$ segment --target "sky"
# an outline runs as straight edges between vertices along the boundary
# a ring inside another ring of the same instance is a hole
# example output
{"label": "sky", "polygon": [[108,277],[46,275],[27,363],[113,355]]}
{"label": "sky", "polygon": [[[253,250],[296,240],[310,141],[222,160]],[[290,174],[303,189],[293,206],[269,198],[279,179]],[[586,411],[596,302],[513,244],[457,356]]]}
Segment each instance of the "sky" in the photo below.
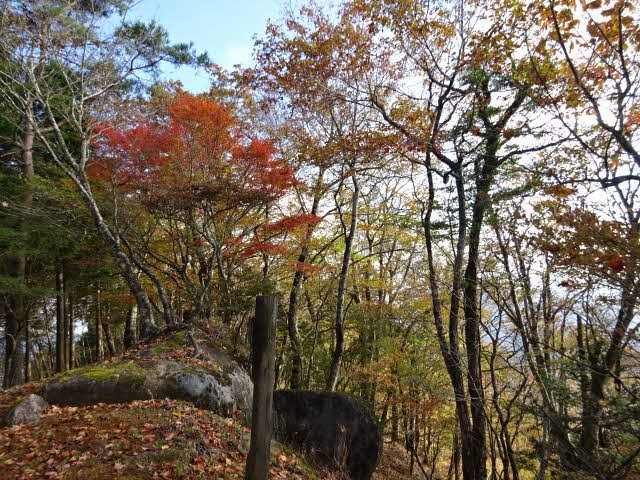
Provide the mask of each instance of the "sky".
{"label": "sky", "polygon": [[[289,5],[288,0],[140,0],[127,15],[131,19],[154,19],[168,31],[172,42],[179,43],[193,42],[196,52],[207,51],[211,60],[229,70],[236,64],[250,65],[253,46],[253,37],[264,33],[268,19],[277,20],[285,5]],[[167,66],[164,77],[181,80],[185,88],[195,93],[208,90],[209,80],[204,72],[197,72],[193,69],[184,67],[177,69]]]}

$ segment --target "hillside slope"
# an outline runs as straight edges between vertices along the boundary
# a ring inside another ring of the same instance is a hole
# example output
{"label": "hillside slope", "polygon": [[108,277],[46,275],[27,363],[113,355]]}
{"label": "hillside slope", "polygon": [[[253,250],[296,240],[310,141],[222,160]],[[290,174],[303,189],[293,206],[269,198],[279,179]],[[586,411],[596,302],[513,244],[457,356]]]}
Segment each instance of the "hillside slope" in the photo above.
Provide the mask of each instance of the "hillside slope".
{"label": "hillside slope", "polygon": [[[81,399],[86,392],[70,390],[61,403],[74,406],[54,406],[37,422],[0,429],[0,480],[39,479],[131,479],[148,480],[161,478],[178,479],[242,479],[249,445],[249,431],[243,424],[244,414],[239,410],[219,415],[209,408],[201,408],[179,396],[172,399],[122,398],[122,403],[106,403],[88,404]],[[192,374],[209,373],[221,378],[222,353],[246,366],[247,357],[227,343],[230,336],[215,329],[204,330],[168,332],[117,356],[46,379],[0,392],[0,420],[15,405],[31,393],[41,394],[45,386],[70,384],[70,379],[82,379],[89,392],[99,392],[98,386],[112,384],[114,388],[131,380],[132,366],[164,365],[169,362]],[[308,479],[336,479],[340,476],[310,463],[286,447],[273,442],[271,478]],[[384,453],[373,480],[418,479],[403,471],[397,464],[404,463],[406,452],[395,446]],[[143,376],[135,381],[143,381],[155,371],[151,369],[137,373]]]}
{"label": "hillside slope", "polygon": [[[37,422],[0,429],[0,480],[55,479],[131,479],[148,480],[161,478],[178,479],[244,479],[244,466],[249,445],[249,429],[242,425],[243,415],[237,410],[231,419],[218,415],[209,409],[196,408],[193,403],[176,399],[144,399],[132,401],[123,398],[123,403],[99,403],[92,405],[53,407]],[[185,332],[168,332],[115,357],[46,379],[0,392],[0,420],[9,409],[31,393],[40,394],[45,385],[55,384],[70,378],[91,378],[95,373],[115,375],[115,386],[123,380],[118,369],[141,362],[175,362],[194,372],[204,369],[216,371],[220,368],[211,362],[213,355],[219,362],[222,351],[231,356],[231,350],[216,332],[198,330],[193,333],[202,352],[199,356]],[[332,473],[309,467],[302,458],[283,446],[273,442],[271,478],[311,479],[332,478]],[[75,403],[71,398],[62,403]]]}
{"label": "hillside slope", "polygon": [[[185,402],[170,400],[148,400],[122,404],[100,404],[83,407],[53,407],[36,423],[18,425],[0,430],[0,480],[55,479],[101,480],[110,479],[242,479],[249,442],[249,431],[233,420],[220,417],[209,411],[196,408]],[[313,470],[301,459],[279,444],[273,444],[271,478],[310,479],[331,478],[331,473]],[[2,393],[4,402],[12,392]]]}

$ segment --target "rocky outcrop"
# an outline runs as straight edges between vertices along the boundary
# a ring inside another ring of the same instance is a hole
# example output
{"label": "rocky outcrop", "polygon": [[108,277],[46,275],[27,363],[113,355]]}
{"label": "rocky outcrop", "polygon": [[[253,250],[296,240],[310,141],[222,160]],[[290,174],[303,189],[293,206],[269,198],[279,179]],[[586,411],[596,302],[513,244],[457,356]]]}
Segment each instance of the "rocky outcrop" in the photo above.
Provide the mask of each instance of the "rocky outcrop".
{"label": "rocky outcrop", "polygon": [[50,407],[48,403],[41,397],[37,395],[30,394],[27,398],[21,401],[8,411],[4,417],[4,423],[7,427],[21,423],[37,421]]}
{"label": "rocky outcrop", "polygon": [[346,473],[351,480],[368,480],[375,470],[382,451],[382,437],[378,426],[371,412],[361,403],[347,395],[325,392],[312,392],[280,390],[274,392],[274,426],[277,440],[298,449],[303,448],[314,460]]}
{"label": "rocky outcrop", "polygon": [[181,348],[180,342],[184,340],[183,334],[164,343],[141,350],[135,358],[108,363],[92,365],[67,372],[45,385],[41,393],[44,398],[52,404],[78,406],[99,403],[122,403],[138,400],[168,398],[190,401],[199,407],[211,410],[223,416],[229,416],[237,411],[242,412],[245,423],[250,419],[253,387],[250,377],[235,361],[222,351],[209,346],[202,346],[198,361],[162,358],[163,354]]}
{"label": "rocky outcrop", "polygon": [[[31,395],[16,405],[5,415],[5,423],[9,425],[38,419],[49,406],[47,402],[58,405],[81,406],[99,403],[126,403],[138,400],[169,398],[188,401],[197,406],[227,417],[237,413],[246,424],[250,423],[253,386],[250,377],[237,361],[215,345],[203,331],[198,335],[184,331],[175,331],[142,346],[135,352],[129,351],[117,360],[90,365],[60,374],[46,383],[40,391],[42,397]],[[373,416],[364,405],[349,396],[334,393],[287,391],[274,391],[274,415],[275,439],[309,455],[311,460],[343,473],[345,478],[356,480],[368,480],[375,470],[382,450],[381,434]],[[249,435],[242,443],[249,446]]]}

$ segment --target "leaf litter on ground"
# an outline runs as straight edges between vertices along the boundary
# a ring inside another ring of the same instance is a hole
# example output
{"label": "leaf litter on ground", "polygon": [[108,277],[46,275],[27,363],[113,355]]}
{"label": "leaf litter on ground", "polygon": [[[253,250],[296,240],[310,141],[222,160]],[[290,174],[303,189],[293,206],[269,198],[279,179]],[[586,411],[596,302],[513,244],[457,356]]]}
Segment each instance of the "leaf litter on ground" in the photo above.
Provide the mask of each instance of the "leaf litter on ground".
{"label": "leaf litter on ground", "polygon": [[[199,409],[188,403],[168,399],[160,400],[136,401],[128,404],[99,404],[83,407],[52,407],[38,422],[18,425],[0,430],[0,480],[63,479],[91,480],[130,479],[243,479],[250,431],[232,419],[220,417],[209,411]],[[303,479],[329,479],[333,476],[329,472],[310,469],[300,458],[277,444],[271,453],[270,478]]]}

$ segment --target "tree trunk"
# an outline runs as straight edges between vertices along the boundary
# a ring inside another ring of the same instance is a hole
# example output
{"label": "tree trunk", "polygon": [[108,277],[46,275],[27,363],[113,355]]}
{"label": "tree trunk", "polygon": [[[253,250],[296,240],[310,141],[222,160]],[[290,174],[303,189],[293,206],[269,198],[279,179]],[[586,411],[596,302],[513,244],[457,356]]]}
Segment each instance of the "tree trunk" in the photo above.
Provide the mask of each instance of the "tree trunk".
{"label": "tree trunk", "polygon": [[[459,346],[459,314],[462,291],[463,277],[462,272],[464,253],[466,242],[466,204],[464,183],[460,165],[455,173],[456,191],[458,206],[458,227],[453,270],[453,280],[451,289],[448,328],[449,332],[445,333],[439,283],[433,250],[433,241],[431,227],[431,216],[433,211],[435,191],[430,163],[427,163],[427,177],[429,184],[429,191],[427,205],[427,210],[423,219],[423,227],[426,246],[429,272],[429,286],[432,300],[433,314],[439,346],[455,396],[456,410],[456,416],[458,421],[460,446],[459,451],[462,462],[463,479],[468,480],[482,480],[477,475],[478,460],[475,456],[477,450],[474,445],[471,421],[469,414],[462,362]],[[430,162],[429,155],[426,160]]]}
{"label": "tree trunk", "polygon": [[136,310],[133,305],[129,310],[125,322],[124,337],[123,341],[125,350],[133,347],[135,343],[134,318],[136,314]]}
{"label": "tree trunk", "polygon": [[392,399],[391,416],[391,438],[392,442],[399,442],[399,415],[397,403],[395,399]]}
{"label": "tree trunk", "polygon": [[109,357],[113,357],[116,353],[116,349],[115,344],[113,337],[111,333],[110,325],[103,322],[104,337],[105,337]]}
{"label": "tree trunk", "polygon": [[[16,294],[9,297],[5,308],[5,350],[4,369],[3,388],[9,388],[19,383],[20,353],[19,345],[21,336],[21,330],[20,325],[23,300],[21,296]],[[20,274],[21,266],[17,263],[11,275],[15,278],[20,278]]]}
{"label": "tree trunk", "polygon": [[342,359],[344,348],[344,301],[348,271],[350,266],[354,238],[356,233],[358,206],[360,190],[356,172],[353,163],[350,167],[350,172],[353,186],[353,190],[351,202],[351,219],[348,232],[343,222],[343,227],[345,235],[345,246],[339,278],[335,318],[335,347],[332,356],[332,360],[326,386],[327,391],[334,391],[337,385]]}
{"label": "tree trunk", "polygon": [[621,294],[621,298],[617,321],[611,333],[609,346],[602,362],[597,357],[592,360],[590,370],[591,378],[588,385],[584,385],[581,427],[580,449],[584,466],[588,468],[592,464],[593,457],[600,444],[599,436],[602,412],[602,401],[605,395],[605,386],[622,354],[622,347],[624,339],[633,317],[639,289],[635,284],[635,279],[628,278]]}
{"label": "tree trunk", "polygon": [[104,354],[102,316],[101,297],[101,293],[99,288],[96,295],[96,321],[95,325],[96,345],[95,344],[96,360],[98,361],[102,359]]}
{"label": "tree trunk", "polygon": [[[163,306],[163,316],[166,326],[171,326],[175,325],[175,318],[169,297],[167,294],[165,289],[157,275],[149,268],[139,261],[135,253],[126,239],[119,239],[124,243],[128,250],[132,265],[145,274],[152,282],[155,285],[158,296]],[[149,336],[158,329],[154,326],[149,332]],[[139,284],[139,277],[137,274],[136,276]]]}
{"label": "tree trunk", "polygon": [[[68,292],[68,278],[63,274],[64,279],[63,284],[63,318],[62,341],[62,348],[64,371],[69,370],[69,311]],[[64,265],[63,267],[63,273],[64,271]]]}
{"label": "tree trunk", "polygon": [[476,195],[472,210],[472,219],[469,231],[468,250],[468,257],[464,277],[464,297],[465,339],[468,366],[467,377],[472,424],[471,436],[472,460],[474,473],[471,478],[486,479],[486,423],[484,411],[484,390],[482,380],[480,349],[481,351],[480,332],[481,315],[478,300],[478,269],[480,237],[484,217],[489,200],[489,191],[497,165],[495,156],[498,146],[497,137],[488,139],[487,153],[485,156],[480,175],[476,183]]}
{"label": "tree trunk", "polygon": [[71,369],[75,368],[75,333],[73,313],[73,305],[71,297],[69,295],[68,300],[68,337],[68,368]]}
{"label": "tree trunk", "polygon": [[549,426],[550,419],[546,416],[542,416],[542,437],[541,444],[539,448],[540,452],[538,456],[539,458],[539,466],[537,474],[537,480],[544,480],[547,478],[546,474],[547,470],[548,458],[548,438]]}
{"label": "tree trunk", "polygon": [[67,167],[63,168],[67,174],[75,183],[93,218],[99,234],[105,242],[111,249],[114,259],[138,306],[140,327],[142,336],[146,338],[158,331],[154,321],[153,308],[147,293],[138,276],[135,266],[123,248],[120,236],[107,225],[94,198],[84,171],[78,169],[71,171]]}
{"label": "tree trunk", "polygon": [[[287,323],[291,349],[291,374],[289,386],[292,390],[297,390],[301,388],[302,378],[302,370],[303,368],[297,321],[297,313],[299,296],[304,278],[304,272],[299,268],[297,268],[294,277],[290,294],[287,315]],[[298,258],[299,265],[306,261],[306,257],[308,253],[308,248],[304,245]]]}
{"label": "tree trunk", "polygon": [[[21,356],[20,343],[22,330],[27,328],[25,314],[24,295],[17,293],[9,296],[6,313],[5,332],[5,359],[3,383],[3,387],[7,388],[17,385],[20,381],[20,365]],[[23,201],[23,208],[25,212],[29,212],[33,202],[33,191],[31,184],[34,175],[33,154],[33,149],[35,134],[31,104],[31,100],[27,99],[26,103],[28,107],[24,117],[25,123],[25,130],[22,139],[21,150],[22,173],[26,186]],[[24,254],[20,254],[12,262],[11,276],[24,285],[27,259]],[[25,360],[25,376],[28,375],[29,353],[27,353]],[[20,218],[18,229],[24,232],[24,218]]]}
{"label": "tree trunk", "polygon": [[[47,371],[53,372],[55,364],[54,351],[53,343],[52,342],[50,329],[46,329],[47,347],[47,364],[48,366]],[[45,317],[48,323],[50,319],[47,313],[45,313]],[[45,307],[46,309],[46,304]]]}
{"label": "tree trunk", "polygon": [[[302,384],[302,375],[303,365],[299,339],[297,317],[300,293],[304,282],[305,274],[303,267],[307,261],[309,253],[309,245],[311,241],[314,228],[310,224],[306,230],[305,235],[298,259],[298,264],[295,272],[290,293],[287,314],[287,321],[288,331],[291,343],[292,368],[291,371],[290,388],[294,390],[301,388]],[[310,215],[317,215],[318,210],[323,191],[322,187],[324,175],[324,169],[320,169],[315,184],[314,195]]]}
{"label": "tree trunk", "polygon": [[55,278],[56,282],[56,372],[60,373],[65,370],[65,363],[64,358],[65,348],[64,337],[65,319],[64,296],[64,276],[62,267],[58,267]]}
{"label": "tree trunk", "polygon": [[25,349],[24,356],[24,379],[25,383],[29,383],[31,380],[31,350],[30,325],[30,320],[28,314],[26,314],[24,320]]}

